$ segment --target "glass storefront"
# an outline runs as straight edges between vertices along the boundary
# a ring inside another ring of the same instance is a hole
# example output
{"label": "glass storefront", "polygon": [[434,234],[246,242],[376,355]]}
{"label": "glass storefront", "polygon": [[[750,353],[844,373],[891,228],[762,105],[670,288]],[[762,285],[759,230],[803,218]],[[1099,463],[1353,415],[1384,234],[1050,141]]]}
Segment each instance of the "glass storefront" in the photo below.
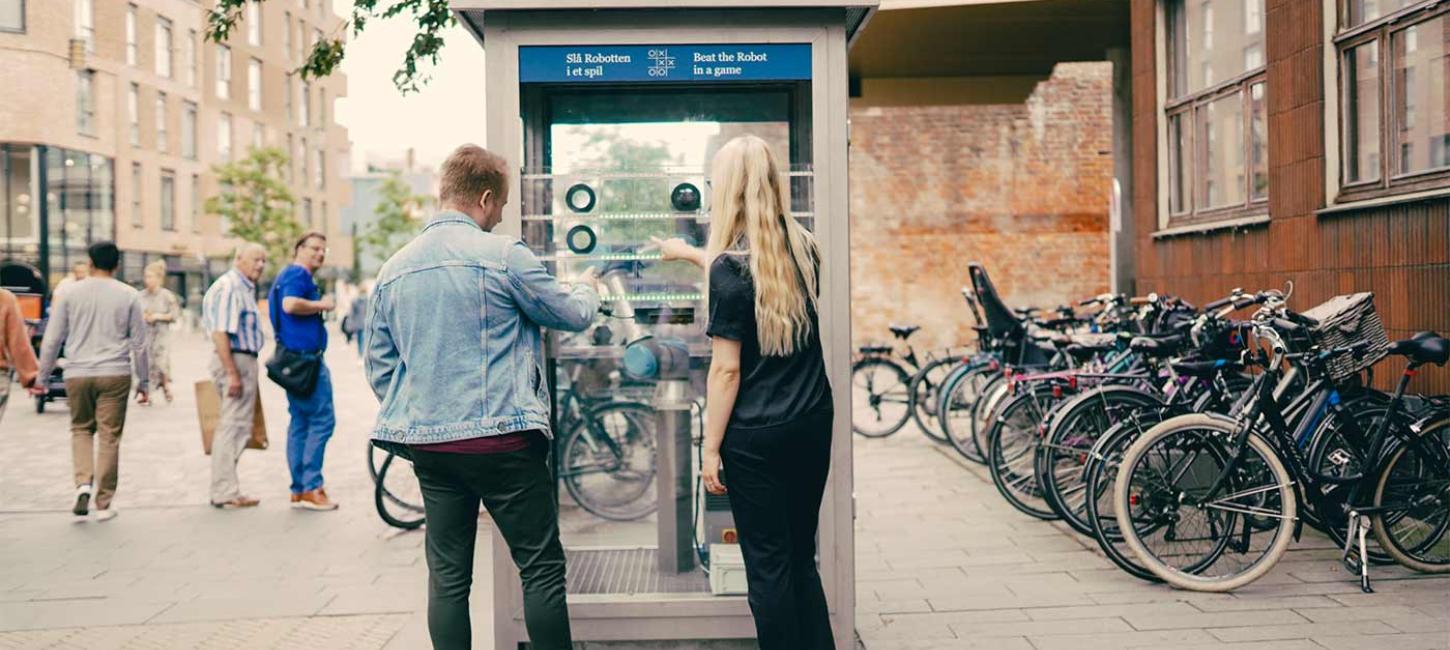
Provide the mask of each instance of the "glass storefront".
{"label": "glass storefront", "polygon": [[[42,267],[54,285],[75,261],[85,260],[85,250],[92,242],[115,239],[114,162],[106,156],[40,145],[0,143],[0,254],[0,259],[24,261]],[[48,260],[41,261],[41,250],[48,250]],[[43,207],[38,197],[44,197]]]}

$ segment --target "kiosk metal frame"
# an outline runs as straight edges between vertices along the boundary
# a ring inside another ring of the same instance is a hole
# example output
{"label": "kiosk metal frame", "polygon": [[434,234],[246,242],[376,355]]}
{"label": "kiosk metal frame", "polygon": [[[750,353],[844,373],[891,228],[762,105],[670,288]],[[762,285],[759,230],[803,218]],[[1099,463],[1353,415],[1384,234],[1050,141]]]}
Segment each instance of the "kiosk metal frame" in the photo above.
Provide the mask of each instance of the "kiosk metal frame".
{"label": "kiosk metal frame", "polygon": [[[831,471],[821,511],[818,558],[838,648],[855,648],[852,436],[850,425],[850,285],[847,176],[848,120],[847,48],[874,11],[878,0],[646,0],[452,0],[455,14],[485,48],[487,146],[510,161],[511,196],[522,196],[520,172],[525,166],[524,101],[520,80],[520,47],[559,46],[810,44],[811,56],[809,144],[813,169],[814,230],[823,248],[820,323],[828,373],[834,390],[835,416]],[[569,606],[576,641],[753,639],[754,627],[745,597],[658,593],[569,595]],[[497,650],[514,650],[526,642],[519,577],[496,529],[493,536],[493,634]],[[498,232],[516,235],[522,231],[520,201],[510,201]]]}

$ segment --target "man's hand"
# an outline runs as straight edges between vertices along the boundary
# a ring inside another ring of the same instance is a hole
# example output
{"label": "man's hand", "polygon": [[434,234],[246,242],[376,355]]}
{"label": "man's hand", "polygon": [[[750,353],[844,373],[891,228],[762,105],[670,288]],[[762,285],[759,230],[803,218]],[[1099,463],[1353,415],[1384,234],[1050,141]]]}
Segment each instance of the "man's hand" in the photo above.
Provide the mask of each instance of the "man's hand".
{"label": "man's hand", "polygon": [[28,391],[31,396],[36,397],[44,396],[49,390],[38,380],[29,385]]}
{"label": "man's hand", "polygon": [[136,397],[138,405],[148,405],[150,404],[148,391],[138,388],[136,392]]}
{"label": "man's hand", "polygon": [[319,311],[332,311],[336,309],[335,299],[331,295],[321,298],[318,302]]}
{"label": "man's hand", "polygon": [[227,397],[234,399],[240,398],[242,394],[242,382],[239,373],[228,373]]}
{"label": "man's hand", "polygon": [[588,265],[582,273],[575,278],[575,282],[579,284],[583,284],[597,289],[599,282],[599,272],[597,267]]}

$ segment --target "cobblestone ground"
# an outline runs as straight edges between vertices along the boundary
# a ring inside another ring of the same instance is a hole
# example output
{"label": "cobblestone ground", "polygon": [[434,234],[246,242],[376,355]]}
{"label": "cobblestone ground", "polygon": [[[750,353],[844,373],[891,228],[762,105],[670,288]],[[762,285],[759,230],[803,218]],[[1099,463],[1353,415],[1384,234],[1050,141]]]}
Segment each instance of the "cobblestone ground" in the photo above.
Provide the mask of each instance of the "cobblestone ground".
{"label": "cobblestone ground", "polygon": [[[330,493],[343,504],[334,514],[292,511],[286,506],[285,397],[269,383],[262,390],[273,448],[245,453],[240,469],[244,489],[264,502],[256,511],[224,512],[205,506],[209,466],[200,451],[190,383],[201,376],[207,353],[200,337],[181,341],[173,360],[183,388],[174,404],[133,408],[123,444],[117,520],[77,523],[68,511],[72,495],[66,407],[57,403],[40,416],[18,399],[0,423],[0,648],[427,648],[422,613],[427,583],[419,533],[397,533],[378,521],[363,455],[376,403],[363,385],[360,362],[340,344],[328,355],[337,388],[339,424],[325,468]],[[1065,528],[1026,518],[1005,505],[983,473],[909,429],[888,440],[856,440],[858,585],[858,632],[867,649],[984,647],[1086,650],[1102,647],[1387,648],[1450,648],[1450,579],[1418,577],[1391,567],[1376,570],[1378,594],[1362,595],[1322,540],[1308,538],[1266,579],[1234,595],[1193,594],[1139,582],[1124,575]],[[573,538],[606,541],[605,527],[566,507],[563,527]],[[475,647],[488,648],[490,595],[482,588],[473,596]],[[487,548],[481,544],[475,585],[489,585]]]}
{"label": "cobblestone ground", "polygon": [[984,468],[959,459],[951,448],[936,445],[911,428],[883,440],[856,439],[858,632],[868,650],[987,648],[1054,650],[1091,650],[1099,648],[1233,648],[1314,649],[1389,648],[1400,650],[1450,648],[1450,577],[1426,577],[1394,567],[1375,568],[1375,594],[1361,594],[1356,580],[1341,568],[1327,540],[1309,532],[1266,578],[1233,594],[1192,593],[1141,582],[1119,571],[1099,552],[1094,541],[1078,536],[1064,525],[1038,521],[1016,512],[998,495]]}

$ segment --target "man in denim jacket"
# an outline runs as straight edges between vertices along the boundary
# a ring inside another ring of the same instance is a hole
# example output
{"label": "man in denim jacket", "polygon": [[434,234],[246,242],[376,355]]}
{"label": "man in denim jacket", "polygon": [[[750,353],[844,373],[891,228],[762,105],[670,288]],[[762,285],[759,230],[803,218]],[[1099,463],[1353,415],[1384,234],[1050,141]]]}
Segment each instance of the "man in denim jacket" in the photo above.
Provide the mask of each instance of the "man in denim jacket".
{"label": "man in denim jacket", "polygon": [[561,286],[519,239],[493,234],[509,196],[506,161],[475,145],[463,145],[451,154],[441,169],[440,203],[443,208],[414,240],[390,258],[382,268],[368,304],[365,347],[368,380],[382,404],[372,438],[411,454],[424,499],[426,519],[426,556],[430,572],[428,617],[431,640],[436,648],[469,648],[471,631],[468,608],[479,502],[489,510],[522,576],[527,627],[534,649],[571,648],[565,585],[565,558],[560,540],[552,474],[547,467],[550,402],[542,364],[542,327],[581,332],[592,322],[600,302],[591,275],[570,287]]}

